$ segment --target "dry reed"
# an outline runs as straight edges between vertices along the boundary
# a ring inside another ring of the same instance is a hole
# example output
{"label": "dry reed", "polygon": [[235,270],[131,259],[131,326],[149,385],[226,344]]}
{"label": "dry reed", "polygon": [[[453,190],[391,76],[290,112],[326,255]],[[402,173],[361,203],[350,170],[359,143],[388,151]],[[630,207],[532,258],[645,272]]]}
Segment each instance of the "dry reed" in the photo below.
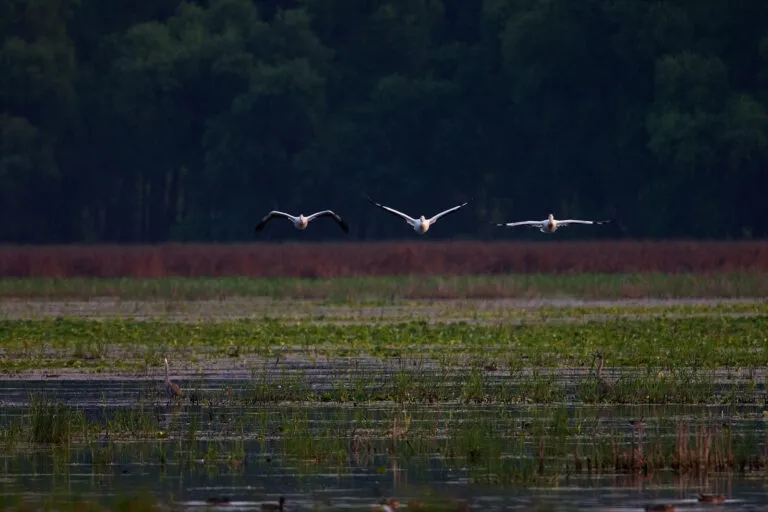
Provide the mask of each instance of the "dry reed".
{"label": "dry reed", "polygon": [[0,276],[20,278],[38,277],[55,278],[86,277],[108,278],[215,277],[227,276],[313,278],[414,275],[435,276],[521,274],[646,273],[692,273],[703,274],[745,272],[768,273],[768,242],[619,241],[597,242],[505,242],[495,243],[473,242],[421,242],[305,244],[186,245],[176,244],[133,246],[7,246],[0,248]]}

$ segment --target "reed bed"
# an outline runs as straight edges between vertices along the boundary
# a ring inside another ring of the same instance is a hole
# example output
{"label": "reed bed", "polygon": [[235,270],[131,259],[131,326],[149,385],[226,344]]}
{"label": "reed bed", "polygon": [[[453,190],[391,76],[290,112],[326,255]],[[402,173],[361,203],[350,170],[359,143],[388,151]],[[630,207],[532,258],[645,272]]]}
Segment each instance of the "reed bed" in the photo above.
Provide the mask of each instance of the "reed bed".
{"label": "reed bed", "polygon": [[77,277],[118,278],[214,277],[239,276],[266,278],[322,278],[419,275],[430,276],[533,274],[579,274],[692,273],[696,274],[731,273],[764,273],[768,271],[768,242],[644,241],[562,242],[553,240],[545,242],[395,242],[278,244],[262,243],[231,245],[172,244],[144,246],[7,246],[0,249],[0,276],[20,278],[40,277],[61,279]]}
{"label": "reed bed", "polygon": [[[55,448],[51,455],[69,461],[82,459],[84,451],[92,464],[107,466],[137,457],[150,463],[175,461],[182,468],[191,462],[235,473],[265,457],[297,461],[300,472],[349,471],[349,467],[376,467],[382,454],[405,465],[416,475],[435,454],[441,454],[444,467],[465,472],[474,483],[501,485],[555,485],[561,478],[581,475],[674,473],[700,476],[721,473],[764,474],[768,460],[766,432],[755,428],[761,420],[758,414],[711,416],[702,408],[692,417],[690,408],[656,407],[635,410],[637,417],[616,413],[616,421],[603,423],[600,409],[558,405],[543,409],[531,404],[510,409],[480,408],[456,404],[440,414],[425,407],[344,408],[313,408],[298,404],[256,408],[219,403],[158,407],[143,403],[120,410],[83,408],[35,397],[31,406],[10,420],[0,441],[5,453],[21,458],[45,445]],[[54,466],[66,472],[66,462]],[[56,416],[59,427],[48,420]]]}

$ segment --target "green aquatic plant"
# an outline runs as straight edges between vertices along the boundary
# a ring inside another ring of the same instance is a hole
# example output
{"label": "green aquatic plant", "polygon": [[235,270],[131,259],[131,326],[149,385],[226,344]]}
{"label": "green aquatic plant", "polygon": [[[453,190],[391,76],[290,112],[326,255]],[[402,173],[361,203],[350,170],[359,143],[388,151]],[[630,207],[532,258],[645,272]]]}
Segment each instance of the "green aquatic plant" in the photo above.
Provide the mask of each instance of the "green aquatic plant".
{"label": "green aquatic plant", "polygon": [[320,299],[330,304],[367,302],[377,304],[388,304],[395,301],[423,298],[437,299],[464,298],[516,298],[563,297],[604,299],[650,297],[766,297],[768,287],[764,274],[743,272],[723,274],[579,274],[564,275],[538,274],[517,275],[358,277],[325,279],[265,278],[244,279],[235,277],[134,279],[128,278],[95,279],[81,278],[55,279],[36,278],[26,279],[3,279],[0,283],[0,296],[5,297],[62,299],[71,298],[118,297],[124,299],[165,300],[171,311],[176,311],[176,305],[195,300],[235,297],[266,297],[276,299]]}
{"label": "green aquatic plant", "polygon": [[[697,369],[713,369],[723,367],[760,367],[768,365],[768,316],[725,318],[716,317],[619,319],[573,323],[477,324],[458,323],[436,324],[409,322],[393,324],[344,325],[285,324],[275,321],[239,320],[203,323],[109,320],[70,320],[0,321],[0,369],[17,370],[73,365],[84,372],[106,371],[110,365],[155,372],[155,365],[148,366],[148,354],[158,353],[147,348],[155,340],[174,340],[174,350],[187,365],[196,364],[198,368],[217,359],[230,360],[218,348],[236,344],[245,360],[279,361],[291,357],[316,358],[351,358],[366,356],[382,359],[411,359],[415,361],[438,361],[443,366],[455,366],[476,358],[505,361],[510,369],[573,367],[590,363],[592,352],[601,351],[612,367],[687,367]],[[89,343],[95,340],[108,340],[103,357],[95,360],[72,359],[68,349],[73,338]],[[48,346],[46,359],[25,359],[26,347],[44,337]]]}
{"label": "green aquatic plant", "polygon": [[31,429],[29,435],[29,441],[34,443],[51,444],[68,444],[72,442],[73,436],[87,432],[87,426],[84,414],[78,410],[60,403],[51,402],[43,396],[36,395],[31,398],[30,415]]}

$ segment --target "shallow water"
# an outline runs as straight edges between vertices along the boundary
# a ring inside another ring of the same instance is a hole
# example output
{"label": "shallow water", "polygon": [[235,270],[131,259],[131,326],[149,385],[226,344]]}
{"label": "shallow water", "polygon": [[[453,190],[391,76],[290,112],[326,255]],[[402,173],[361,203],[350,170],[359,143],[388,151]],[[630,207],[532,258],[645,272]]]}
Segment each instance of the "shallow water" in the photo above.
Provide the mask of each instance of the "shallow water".
{"label": "shallow water", "polygon": [[[765,487],[766,470],[679,477],[669,470],[642,474],[603,469],[590,472],[574,469],[574,447],[578,443],[583,457],[607,449],[613,440],[621,450],[627,450],[640,435],[630,421],[645,417],[641,443],[649,452],[655,446],[672,451],[678,425],[689,426],[693,446],[703,427],[712,432],[715,449],[727,433],[737,456],[766,454],[766,423],[760,407],[640,406],[611,407],[564,404],[518,406],[456,403],[437,403],[432,405],[307,403],[255,404],[230,399],[227,386],[241,399],[248,389],[249,381],[205,379],[193,382],[201,400],[196,404],[169,405],[157,382],[135,381],[4,381],[0,387],[0,427],[5,428],[32,415],[34,398],[42,396],[80,410],[92,429],[87,436],[76,436],[67,447],[16,444],[0,452],[0,479],[5,497],[58,492],[106,500],[125,492],[148,491],[163,502],[172,502],[190,509],[209,506],[206,499],[226,497],[225,509],[254,510],[284,494],[289,510],[343,509],[368,510],[383,497],[396,497],[402,502],[433,497],[467,500],[473,510],[639,510],[656,503],[672,503],[685,510],[711,510],[695,501],[699,492],[723,493],[729,500],[717,510],[764,510],[768,505]],[[118,414],[134,411],[152,425],[135,435],[115,434],[108,427]],[[536,480],[539,442],[547,444],[545,476]],[[193,383],[179,381],[188,390]]]}

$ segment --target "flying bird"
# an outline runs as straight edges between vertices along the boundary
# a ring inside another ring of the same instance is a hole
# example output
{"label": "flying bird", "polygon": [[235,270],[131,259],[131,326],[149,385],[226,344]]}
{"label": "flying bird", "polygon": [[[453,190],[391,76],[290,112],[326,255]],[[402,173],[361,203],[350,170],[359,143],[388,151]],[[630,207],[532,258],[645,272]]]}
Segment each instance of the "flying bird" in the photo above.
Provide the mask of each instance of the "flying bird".
{"label": "flying bird", "polygon": [[425,234],[433,224],[437,222],[437,220],[446,215],[456,211],[468,204],[468,202],[465,202],[459,205],[439,213],[427,220],[423,215],[416,219],[394,209],[377,203],[367,196],[365,196],[367,200],[376,206],[405,220],[418,234]]}
{"label": "flying bird", "polygon": [[496,223],[495,225],[500,226],[513,227],[526,225],[537,228],[544,233],[554,233],[559,227],[563,227],[572,224],[580,224],[597,225],[610,223],[610,220],[598,220],[594,221],[570,219],[562,220],[558,220],[554,219],[553,214],[549,214],[547,219],[539,221],[526,221],[507,223]]}
{"label": "flying bird", "polygon": [[320,217],[327,216],[332,217],[345,233],[349,233],[349,228],[345,221],[337,214],[331,210],[324,210],[305,217],[305,216],[300,213],[298,217],[282,212],[273,210],[268,213],[256,226],[254,230],[256,232],[262,231],[268,222],[274,218],[279,217],[284,217],[290,220],[296,229],[302,230],[306,229],[310,221]]}

